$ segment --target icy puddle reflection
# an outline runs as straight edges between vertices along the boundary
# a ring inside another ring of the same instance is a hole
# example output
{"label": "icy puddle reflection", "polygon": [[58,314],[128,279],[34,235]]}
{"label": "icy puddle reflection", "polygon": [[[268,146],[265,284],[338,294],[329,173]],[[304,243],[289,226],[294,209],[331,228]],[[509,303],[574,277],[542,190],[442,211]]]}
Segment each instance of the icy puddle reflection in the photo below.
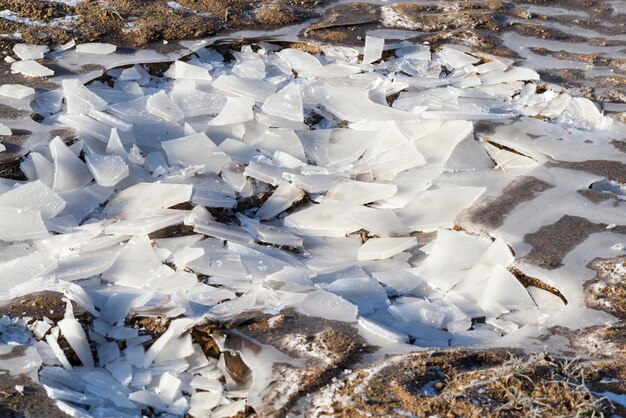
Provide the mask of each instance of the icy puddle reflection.
{"label": "icy puddle reflection", "polygon": [[[553,326],[582,327],[614,320],[610,315],[585,307],[583,284],[595,276],[587,266],[592,259],[623,255],[626,227],[623,142],[626,126],[602,114],[591,101],[538,85],[538,73],[486,55],[476,56],[448,46],[436,51],[410,44],[385,52],[383,39],[368,37],[363,50],[323,45],[317,55],[264,42],[234,50],[202,48],[157,75],[145,64],[182,58],[149,51],[118,54],[108,45],[69,46],[47,58],[68,69],[76,62],[113,66],[103,78],[83,85],[89,74],[55,78],[62,88],[36,96],[34,90],[19,85],[0,86],[5,103],[32,107],[44,117],[43,122],[5,121],[4,131],[27,126],[35,137],[13,150],[25,155],[19,167],[28,180],[0,180],[0,296],[3,300],[44,290],[57,290],[92,314],[93,322],[84,327],[69,308],[59,323],[45,320],[30,322],[31,336],[23,336],[25,371],[42,367],[38,378],[63,410],[74,416],[137,416],[145,407],[175,415],[231,416],[250,404],[258,413],[281,406],[264,400],[275,378],[272,365],[281,363],[297,369],[307,362],[235,332],[214,339],[221,352],[236,352],[253,375],[245,385],[235,378],[226,358],[208,358],[188,331],[200,324],[227,324],[260,312],[276,314],[289,307],[307,316],[348,323],[383,353],[398,353],[430,347],[465,346],[492,347],[546,344],[537,340]],[[48,76],[51,70],[35,61],[48,51],[21,45],[16,70],[32,76]],[[174,319],[157,339],[123,322],[128,315]],[[69,144],[49,133],[66,127],[77,131],[77,140]],[[58,343],[63,336],[82,364],[73,367]],[[26,327],[6,320],[0,327]]]}

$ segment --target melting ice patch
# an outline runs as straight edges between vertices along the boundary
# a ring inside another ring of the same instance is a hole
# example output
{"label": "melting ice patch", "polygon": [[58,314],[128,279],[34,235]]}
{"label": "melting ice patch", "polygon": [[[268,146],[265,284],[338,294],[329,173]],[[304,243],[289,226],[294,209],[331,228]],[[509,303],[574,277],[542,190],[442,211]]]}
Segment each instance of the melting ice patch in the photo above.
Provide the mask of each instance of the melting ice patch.
{"label": "melting ice patch", "polygon": [[[0,296],[3,300],[45,289],[60,291],[95,315],[86,332],[70,311],[56,324],[42,320],[29,325],[33,335],[27,358],[48,392],[72,416],[137,416],[147,407],[168,415],[229,416],[244,409],[246,395],[260,414],[273,363],[294,361],[272,348],[239,351],[254,375],[251,387],[233,381],[223,360],[208,359],[190,335],[190,329],[208,320],[225,322],[255,310],[273,314],[289,307],[309,316],[347,322],[387,346],[521,345],[548,325],[560,325],[560,311],[590,323],[608,319],[589,314],[583,303],[582,283],[572,283],[571,268],[585,269],[578,252],[552,272],[528,266],[518,259],[530,251],[523,236],[557,220],[566,211],[606,224],[626,225],[622,186],[613,180],[544,165],[551,160],[576,162],[585,154],[616,160],[610,139],[626,131],[623,125],[603,115],[592,102],[552,89],[537,93],[537,73],[448,47],[435,51],[409,44],[395,50],[395,56],[381,62],[384,40],[367,36],[364,50],[327,47],[317,56],[299,50],[268,45],[231,51],[235,59],[227,62],[215,49],[205,49],[172,63],[163,76],[153,76],[139,62],[161,62],[164,57],[151,51],[120,55],[113,44],[83,44],[58,54],[59,64],[71,67],[86,62],[131,68],[110,68],[111,84],[64,78],[58,90],[37,95],[31,88],[15,84],[0,85],[0,97],[18,107],[34,103],[45,117],[41,129],[71,128],[77,140],[68,144],[58,137],[26,148],[20,167],[28,181],[0,180]],[[532,175],[549,185],[550,199],[560,199],[561,206],[512,204],[496,227],[468,216],[470,207],[499,195],[518,178]],[[44,47],[20,45],[14,70],[30,76],[51,76],[51,71],[36,61],[49,52]],[[123,322],[130,313],[136,315],[172,318],[168,330],[155,340]],[[543,289],[524,287],[514,273],[527,270],[561,291],[569,305]],[[618,197],[618,207],[600,204],[592,211],[577,190],[588,188]],[[63,336],[81,362],[72,366],[57,342]],[[598,242],[616,240],[599,234],[584,247],[602,256]],[[22,127],[13,121],[2,121],[0,135]],[[494,129],[474,132],[476,121],[489,120]],[[0,329],[16,327],[4,320]]]}

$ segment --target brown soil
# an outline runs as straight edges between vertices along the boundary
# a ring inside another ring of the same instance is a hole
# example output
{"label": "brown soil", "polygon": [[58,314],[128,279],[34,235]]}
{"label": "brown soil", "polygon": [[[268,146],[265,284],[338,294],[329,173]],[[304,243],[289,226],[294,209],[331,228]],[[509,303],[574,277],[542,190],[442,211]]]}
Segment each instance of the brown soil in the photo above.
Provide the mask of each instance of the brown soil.
{"label": "brown soil", "polygon": [[[565,215],[554,224],[543,226],[536,232],[525,235],[524,240],[533,246],[529,254],[524,257],[525,261],[532,263],[547,269],[554,269],[559,267],[563,258],[579,244],[583,242],[590,234],[606,231],[607,224],[596,224],[591,222],[585,218],[569,215]],[[619,233],[626,233],[626,226],[617,226],[612,231]]]}
{"label": "brown soil", "polygon": [[626,269],[626,256],[609,259],[596,259],[590,262],[588,267],[594,269],[597,273],[596,277],[585,284],[586,304],[592,308],[605,311],[622,320],[626,320],[626,281],[624,280]]}
{"label": "brown soil", "polygon": [[481,199],[478,203],[473,206],[470,216],[471,221],[485,226],[491,228],[496,228],[502,225],[510,212],[521,203],[533,200],[536,197],[543,192],[553,187],[548,183],[531,176],[526,176],[516,180],[505,188],[500,196],[495,197],[491,196]]}
{"label": "brown soil", "polygon": [[[497,417],[550,416],[596,416],[600,414],[621,413],[624,409],[612,405],[585,386],[582,382],[597,382],[606,377],[614,377],[618,379],[626,373],[626,364],[621,362],[581,362],[552,358],[547,355],[526,356],[495,350],[487,351],[447,350],[407,355],[387,362],[380,368],[374,367],[353,372],[319,395],[333,399],[331,407],[320,407],[317,416],[323,414],[336,417],[395,416],[412,414],[419,417],[433,416],[448,417],[472,417],[493,416]],[[317,398],[313,397],[310,404],[315,405]]]}
{"label": "brown soil", "polygon": [[[6,374],[0,374],[0,415],[4,418],[66,418],[69,417],[55,406],[54,402],[47,395],[44,389],[29,378],[25,376],[10,376]],[[19,392],[15,386],[23,386],[23,390]]]}

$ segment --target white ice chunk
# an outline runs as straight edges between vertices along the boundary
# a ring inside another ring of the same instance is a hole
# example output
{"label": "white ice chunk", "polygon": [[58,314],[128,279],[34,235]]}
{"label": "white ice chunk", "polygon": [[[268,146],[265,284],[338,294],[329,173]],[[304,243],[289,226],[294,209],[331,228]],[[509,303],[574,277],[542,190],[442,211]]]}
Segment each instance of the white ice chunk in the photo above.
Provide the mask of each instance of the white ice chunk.
{"label": "white ice chunk", "polygon": [[202,67],[185,62],[177,60],[170,67],[164,74],[167,78],[168,77],[175,79],[209,80],[207,81],[213,80],[209,73],[207,69]]}
{"label": "white ice chunk", "polygon": [[248,97],[227,97],[226,104],[217,116],[209,122],[209,126],[219,126],[236,124],[246,122],[252,120],[254,116],[252,109],[254,105],[254,101]]}
{"label": "white ice chunk", "polygon": [[318,290],[308,295],[305,299],[296,304],[295,307],[298,311],[306,315],[332,320],[348,322],[356,322],[357,318],[358,308],[353,304],[349,302],[345,299],[332,293],[322,290]]}
{"label": "white ice chunk", "polygon": [[498,316],[503,313],[518,310],[525,310],[537,307],[526,289],[513,274],[508,271],[505,267],[498,265],[493,271],[484,289],[484,292],[478,304],[490,315]]}
{"label": "white ice chunk", "polygon": [[93,178],[87,167],[63,142],[60,137],[55,137],[50,143],[49,147],[54,161],[54,177],[53,190],[58,191],[65,191],[80,188],[90,183]]}
{"label": "white ice chunk", "polygon": [[24,99],[35,95],[36,92],[34,88],[25,86],[18,84],[5,84],[0,86],[0,96],[2,96],[17,99]]}
{"label": "white ice chunk", "polygon": [[384,39],[372,36],[366,35],[365,42],[364,52],[363,57],[363,64],[370,64],[380,59],[381,59],[384,45]]}
{"label": "white ice chunk", "polygon": [[162,90],[148,97],[146,105],[147,110],[152,114],[161,118],[162,119],[173,122],[180,120],[184,117],[184,113],[168,95]]}
{"label": "white ice chunk", "polygon": [[145,354],[144,365],[146,368],[150,366],[158,355],[165,349],[167,345],[176,340],[193,324],[193,320],[188,318],[182,318],[173,320],[166,331],[154,342]]}
{"label": "white ice chunk", "polygon": [[173,273],[173,271],[163,264],[156,256],[149,240],[147,236],[138,235],[132,238],[125,246],[111,267],[102,274],[103,279],[107,281],[131,287],[140,288],[146,286],[150,281],[155,280]]}
{"label": "white ice chunk", "polygon": [[81,54],[85,54],[106,55],[111,54],[115,52],[117,48],[116,46],[108,43],[85,43],[81,44],[77,44],[75,49],[77,53]]}
{"label": "white ice chunk", "polygon": [[516,81],[539,80],[540,78],[538,73],[531,69],[520,67],[512,67],[507,70],[502,69],[500,70],[493,70],[480,75],[480,79],[484,85],[489,85],[514,82]]}
{"label": "white ice chunk", "polygon": [[275,94],[266,99],[262,107],[262,111],[270,115],[296,121],[302,122],[304,118],[302,98],[302,94],[299,86],[294,83],[290,83]]}
{"label": "white ice chunk", "polygon": [[80,323],[74,318],[69,318],[67,317],[57,323],[57,325],[68,342],[85,367],[94,367],[94,362],[93,358],[87,337]]}
{"label": "white ice chunk", "polygon": [[150,234],[160,229],[177,224],[182,223],[187,213],[186,211],[170,210],[163,210],[161,211],[150,211],[143,217],[117,221],[105,229],[107,234],[118,235],[145,235]]}
{"label": "white ice chunk", "polygon": [[102,112],[93,108],[89,110],[89,116],[96,120],[113,128],[115,128],[121,132],[130,132],[133,128],[133,124],[108,113]]}
{"label": "white ice chunk", "polygon": [[291,68],[298,73],[307,71],[322,66],[319,60],[314,56],[306,52],[297,49],[289,48],[281,50],[278,54],[282,59],[286,61]]}
{"label": "white ice chunk", "polygon": [[111,199],[104,210],[107,215],[116,217],[122,219],[129,219],[138,217],[156,209],[165,209],[181,203],[188,202],[191,198],[193,189],[192,185],[178,184],[152,183],[139,183],[124,190]]}
{"label": "white ice chunk", "polygon": [[17,61],[11,65],[11,71],[14,73],[20,73],[27,76],[32,77],[46,77],[54,75],[54,71],[32,60],[27,60],[23,61]]}
{"label": "white ice chunk", "polygon": [[292,184],[287,182],[281,182],[268,200],[266,200],[256,213],[254,216],[261,220],[265,220],[273,218],[290,207],[296,202],[301,200],[304,196],[304,192]]}
{"label": "white ice chunk", "polygon": [[431,189],[418,193],[417,196],[407,203],[405,207],[397,212],[399,219],[412,230],[430,230],[443,227],[451,227],[455,219],[464,209],[468,207],[480,197],[485,190],[483,187],[443,187],[436,189]]}
{"label": "white ice chunk", "polygon": [[[0,135],[3,136],[8,136],[12,135],[12,130],[7,126],[3,124],[0,124]],[[5,151],[6,149],[6,148],[3,143],[2,145],[4,148]]]}
{"label": "white ice chunk", "polygon": [[413,237],[389,237],[385,238],[370,238],[360,248],[357,256],[359,260],[369,260],[386,259],[417,245],[417,240]]}
{"label": "white ice chunk", "polygon": [[230,94],[252,98],[256,102],[263,102],[276,91],[276,86],[273,85],[266,81],[253,79],[246,79],[231,75],[220,75],[213,83],[213,87]]}
{"label": "white ice chunk", "polygon": [[333,184],[324,197],[323,201],[341,201],[350,202],[356,204],[365,204],[392,197],[396,192],[398,188],[395,184],[388,184],[365,182],[342,179]]}
{"label": "white ice chunk", "polygon": [[66,79],[62,81],[63,92],[67,107],[67,113],[71,115],[82,114],[88,114],[91,109],[102,111],[107,108],[108,104],[105,100],[101,98],[95,93],[87,88],[78,79]]}
{"label": "white ice chunk", "polygon": [[63,209],[66,203],[61,197],[41,181],[36,181],[27,183],[0,195],[0,207],[12,207],[18,209],[28,209],[40,212],[43,218],[52,218],[58,215]]}
{"label": "white ice chunk", "polygon": [[98,184],[107,187],[113,187],[120,181],[129,175],[129,168],[123,158],[117,155],[105,155],[94,154],[85,156],[86,163],[89,170]]}
{"label": "white ice chunk", "polygon": [[44,54],[49,51],[49,47],[45,45],[16,44],[13,48],[14,53],[22,60],[35,60],[44,58]]}
{"label": "white ice chunk", "polygon": [[462,68],[470,64],[474,64],[480,61],[479,59],[470,55],[464,53],[455,49],[447,47],[443,47],[436,55],[441,60],[450,68],[454,69],[458,68]]}
{"label": "white ice chunk", "polygon": [[251,145],[273,155],[278,151],[283,152],[293,157],[302,161],[306,161],[306,155],[302,143],[299,138],[292,129],[284,128],[268,128],[258,140],[258,141]]}
{"label": "white ice chunk", "polygon": [[359,229],[360,225],[348,216],[351,211],[355,210],[356,205],[344,202],[325,202],[321,204],[312,205],[291,214],[284,218],[284,225],[300,230],[308,235],[316,236],[342,237]]}
{"label": "white ice chunk", "polygon": [[197,134],[162,142],[161,145],[165,151],[170,164],[179,164],[185,166],[200,166],[204,172],[219,173],[224,165],[231,161],[229,157],[223,152],[203,133]]}
{"label": "white ice chunk", "polygon": [[392,342],[397,343],[408,343],[408,336],[405,334],[396,331],[380,323],[370,319],[363,317],[359,317],[358,322],[359,327],[368,332],[378,337],[381,337]]}
{"label": "white ice chunk", "polygon": [[42,217],[40,212],[26,209],[19,209],[11,207],[0,207],[0,240],[5,241],[22,241],[32,239],[42,238],[48,235],[48,231],[43,222]]}
{"label": "white ice chunk", "polygon": [[356,211],[350,214],[351,218],[360,225],[361,228],[367,231],[371,234],[377,235],[381,237],[396,236],[405,236],[410,232],[408,228],[400,222],[394,211],[390,209],[381,209],[367,208],[367,209]]}
{"label": "white ice chunk", "polygon": [[465,277],[469,269],[475,265],[480,258],[487,250],[490,244],[488,240],[456,231],[450,230],[439,230],[437,236],[436,240],[429,255],[423,263],[416,269],[416,273],[425,279],[434,286],[446,291],[450,289]]}

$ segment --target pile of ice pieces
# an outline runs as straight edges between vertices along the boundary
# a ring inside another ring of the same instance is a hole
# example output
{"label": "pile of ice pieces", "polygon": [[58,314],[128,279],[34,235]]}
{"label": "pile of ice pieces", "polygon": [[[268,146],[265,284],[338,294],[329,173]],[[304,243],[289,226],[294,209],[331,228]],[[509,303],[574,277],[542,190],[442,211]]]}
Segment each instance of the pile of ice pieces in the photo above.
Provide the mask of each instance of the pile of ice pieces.
{"label": "pile of ice pieces", "polygon": [[[475,139],[472,120],[507,120],[532,115],[582,129],[604,129],[612,123],[589,101],[550,89],[537,93],[537,73],[495,59],[485,62],[470,54],[448,47],[433,53],[428,47],[409,45],[396,49],[394,57],[382,62],[384,41],[368,36],[363,56],[354,48],[323,46],[320,55],[266,43],[229,52],[234,58],[228,61],[214,49],[201,49],[184,61],[175,61],[163,76],[152,76],[142,64],[109,70],[105,81],[95,81],[86,86],[72,78],[65,79],[58,94],[62,110],[47,114],[42,124],[75,129],[78,139],[69,145],[58,137],[28,153],[20,166],[29,181],[0,180],[0,298],[5,299],[45,289],[58,290],[90,312],[95,318],[86,334],[70,310],[56,326],[43,320],[31,325],[43,369],[39,376],[51,397],[73,416],[136,416],[144,406],[172,415],[227,416],[244,408],[247,389],[229,378],[222,361],[208,360],[187,331],[207,318],[224,322],[247,311],[278,312],[290,306],[307,315],[358,324],[364,335],[392,344],[431,346],[498,344],[507,334],[524,336],[563,306],[561,300],[543,289],[523,287],[510,270],[515,258],[504,239],[452,229],[458,216],[494,184],[504,184],[540,165],[526,150]],[[177,318],[157,340],[123,324],[127,315]],[[72,367],[56,340],[64,335],[83,365]],[[0,86],[0,94],[19,99],[35,94],[25,86]],[[45,50],[21,46],[19,56],[30,60],[40,58]],[[32,61],[21,65],[27,75],[40,75]],[[252,387],[259,391],[268,376],[260,371]],[[438,233],[429,243],[417,238],[430,230]]]}

